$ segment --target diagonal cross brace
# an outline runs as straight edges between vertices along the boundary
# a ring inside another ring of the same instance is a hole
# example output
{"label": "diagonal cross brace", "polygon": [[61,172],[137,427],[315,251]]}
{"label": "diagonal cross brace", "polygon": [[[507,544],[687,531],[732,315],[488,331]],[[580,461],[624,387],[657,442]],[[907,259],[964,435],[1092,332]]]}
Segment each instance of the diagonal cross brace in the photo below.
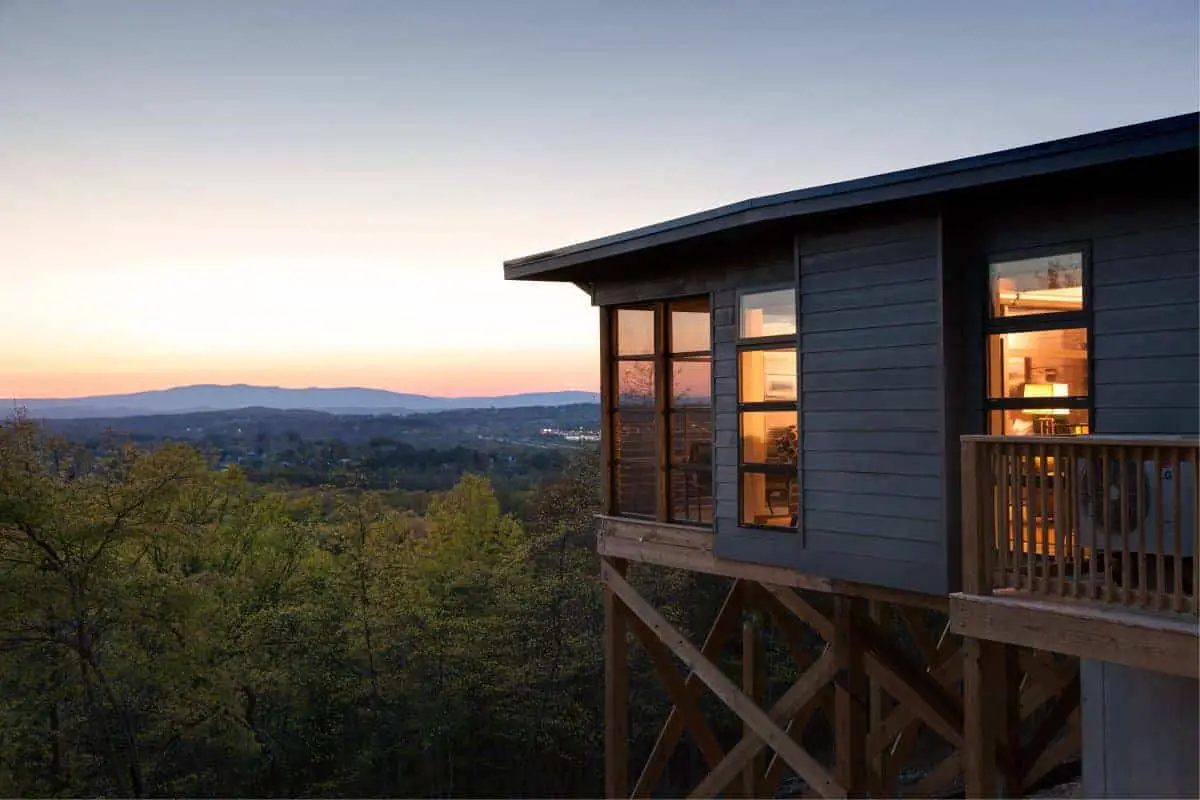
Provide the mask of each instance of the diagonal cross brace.
{"label": "diagonal cross brace", "polygon": [[[681,708],[674,706],[669,713],[667,719],[635,785],[632,794],[633,798],[649,797],[655,783],[659,778],[687,725],[687,716]],[[710,659],[721,650],[736,624],[741,609],[745,586],[741,580],[736,580],[730,589],[700,651],[705,658]],[[695,701],[700,695],[702,688],[700,679],[692,671],[684,681],[684,688],[690,698]]]}
{"label": "diagonal cross brace", "polygon": [[606,562],[601,565],[604,582],[633,614],[637,616],[744,722],[788,763],[812,788],[825,797],[846,797],[846,792],[815,759],[794,742],[786,732],[734,684],[716,665],[709,661],[623,578]]}
{"label": "diagonal cross brace", "polygon": [[[829,682],[836,669],[836,660],[831,649],[827,649],[774,705],[768,713],[768,717],[775,723],[785,722],[803,711]],[[716,797],[767,744],[753,731],[749,731],[726,756],[692,792],[691,797]],[[790,733],[785,734],[792,743],[803,751]]]}

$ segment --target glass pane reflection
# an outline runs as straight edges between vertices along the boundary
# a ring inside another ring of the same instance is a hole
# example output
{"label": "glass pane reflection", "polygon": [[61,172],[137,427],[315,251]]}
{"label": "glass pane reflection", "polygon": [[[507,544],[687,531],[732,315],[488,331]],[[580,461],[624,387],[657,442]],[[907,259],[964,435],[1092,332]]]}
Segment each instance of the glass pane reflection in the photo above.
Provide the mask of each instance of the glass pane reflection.
{"label": "glass pane reflection", "polygon": [[617,407],[636,406],[653,406],[655,399],[655,366],[653,361],[624,361],[616,363],[617,379]]}
{"label": "glass pane reflection", "polygon": [[655,312],[650,309],[618,309],[616,313],[617,347],[617,354],[622,356],[637,355],[652,355],[654,351],[654,322]]}
{"label": "glass pane reflection", "polygon": [[688,406],[710,406],[712,393],[710,360],[706,357],[672,361],[671,365],[672,373],[672,403],[673,407]]}
{"label": "glass pane reflection", "polygon": [[796,328],[795,290],[791,289],[777,290],[743,295],[740,300],[739,327],[740,338],[748,338],[795,334]]}
{"label": "glass pane reflection", "polygon": [[673,302],[669,305],[671,330],[670,335],[672,353],[703,352],[710,350],[711,339],[709,306],[707,298],[695,298],[687,300]]}
{"label": "glass pane reflection", "polygon": [[1081,310],[1083,306],[1083,257],[1080,252],[996,263],[991,264],[991,311],[993,317],[1008,317]]}

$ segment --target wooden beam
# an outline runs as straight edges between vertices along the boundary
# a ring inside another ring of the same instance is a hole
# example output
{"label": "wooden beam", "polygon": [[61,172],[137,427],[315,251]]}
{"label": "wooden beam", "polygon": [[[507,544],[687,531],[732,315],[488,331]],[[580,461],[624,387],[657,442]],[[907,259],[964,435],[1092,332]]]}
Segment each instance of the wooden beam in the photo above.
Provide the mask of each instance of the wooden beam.
{"label": "wooden beam", "polygon": [[1046,664],[1031,651],[1022,651],[1020,663],[1029,680],[1020,695],[1020,719],[1026,718],[1047,702],[1057,697],[1068,683],[1079,673],[1079,660],[1072,658],[1064,658],[1060,664]]}
{"label": "wooden beam", "polygon": [[[868,740],[868,755],[886,747],[898,737],[910,738],[922,721],[913,708],[900,703],[886,715],[877,728],[873,728]],[[957,692],[956,685],[962,678],[962,651],[960,646],[948,657],[941,659],[940,665],[928,673],[946,693]]]}
{"label": "wooden beam", "polygon": [[[958,751],[946,757],[941,763],[910,788],[902,794],[906,797],[935,797],[943,794],[962,771],[962,756]],[[968,793],[968,797],[973,796]]]}
{"label": "wooden beam", "polygon": [[[742,653],[742,690],[757,705],[761,706],[765,695],[765,673],[762,649],[758,633],[761,614],[754,610],[743,622]],[[761,796],[760,783],[763,767],[761,755],[755,754],[743,771],[742,780],[745,796],[753,798]],[[743,737],[750,735],[753,731],[747,723],[743,723]],[[715,768],[715,763],[710,765]]]}
{"label": "wooden beam", "polygon": [[930,669],[937,668],[940,654],[939,643],[927,627],[923,616],[920,610],[902,606],[896,606],[895,610],[897,615],[903,622]]}
{"label": "wooden beam", "polygon": [[1030,737],[1029,741],[1017,764],[1021,784],[1026,784],[1028,774],[1067,723],[1071,716],[1080,708],[1080,677],[1077,673],[1062,691],[1050,712],[1039,724]]}
{"label": "wooden beam", "polygon": [[1071,758],[1080,754],[1081,747],[1080,730],[1080,712],[1077,708],[1068,718],[1066,730],[1063,735],[1043,750],[1026,772],[1022,786],[1022,791],[1027,792],[1039,781],[1043,779],[1052,769],[1066,762]]}
{"label": "wooden beam", "polygon": [[865,618],[860,618],[857,623],[868,651],[868,669],[882,684],[887,691],[903,705],[908,705],[929,726],[955,747],[962,747],[962,737],[963,711],[957,697],[953,696],[928,672],[912,663],[907,656],[890,638],[887,631]]}
{"label": "wooden beam", "polygon": [[832,583],[826,579],[807,575],[782,567],[765,566],[717,558],[710,548],[701,550],[691,547],[672,546],[655,542],[638,542],[627,538],[602,535],[597,538],[597,549],[600,555],[625,559],[631,562],[644,563],[702,573],[743,579],[760,583],[772,583],[826,592],[832,591]]}
{"label": "wooden beam", "polygon": [[[885,705],[891,697],[886,693],[877,677],[871,676],[870,681],[869,711],[870,715],[868,731],[874,731],[882,723],[886,710]],[[870,787],[872,796],[881,797],[887,794],[886,787],[890,782],[890,754],[885,748],[868,754],[871,768],[879,777],[880,785],[876,787]],[[887,607],[876,601],[869,601],[868,616],[877,625],[885,624]]]}
{"label": "wooden beam", "polygon": [[787,587],[774,585],[762,586],[769,595],[783,607],[802,620],[815,630],[819,636],[828,643],[832,643],[836,634],[834,621],[821,613],[792,589]]}
{"label": "wooden beam", "polygon": [[1039,601],[999,594],[986,597],[955,594],[951,596],[951,618],[953,629],[962,635],[1076,656],[1084,659],[1108,661],[1147,670],[1193,678],[1200,677],[1200,665],[1196,657],[1200,628],[1196,620],[1165,613],[1148,613],[1098,607],[1092,604],[1057,601]]}
{"label": "wooden beam", "polygon": [[[607,798],[624,798],[628,796],[629,740],[629,674],[625,616],[621,607],[621,601],[605,580],[603,595],[604,617],[605,701],[605,790]],[[623,581],[626,566],[625,562],[601,560],[602,575],[612,575]]]}
{"label": "wooden beam", "polygon": [[[887,777],[889,790],[895,783],[894,776],[901,765],[907,763],[917,743],[921,720],[908,706],[900,705],[898,717],[894,714],[884,719],[878,729],[874,728],[868,742],[869,754],[874,747],[887,748],[890,755],[892,770]],[[932,658],[925,669],[943,689],[959,698],[960,694],[958,683],[962,675],[962,657],[960,637],[947,636],[948,621],[942,634],[936,638]]]}
{"label": "wooden beam", "polygon": [[[649,797],[661,775],[686,726],[686,716],[677,705],[671,710],[647,761],[633,789],[632,797],[637,798]],[[726,596],[701,649],[701,653],[705,659],[712,660],[721,652],[735,627],[742,609],[746,585],[740,581],[735,581]],[[704,685],[693,670],[684,681],[686,695],[694,702],[700,695]]]}
{"label": "wooden beam", "polygon": [[869,688],[865,664],[864,644],[862,640],[862,623],[866,618],[866,605],[864,600],[843,596],[834,596],[836,626],[833,643],[838,670],[835,680],[835,746],[838,779],[846,789],[848,797],[867,797],[867,762],[865,749],[868,730]]}
{"label": "wooden beam", "polygon": [[[718,558],[713,552],[714,534],[711,526],[688,525],[630,518],[599,515],[598,552],[603,555],[691,571],[744,579],[758,583],[792,587],[808,591],[839,594],[933,610],[944,613],[949,609],[945,594],[930,595],[878,586],[836,580],[800,572],[791,568]],[[658,536],[659,531],[667,532],[665,537]],[[673,534],[675,541],[667,540]]]}
{"label": "wooden beam", "polygon": [[712,552],[715,542],[714,537],[710,528],[680,523],[661,523],[602,516],[597,518],[597,527],[598,535],[607,539],[619,539],[632,543],[646,543],[667,545]]}
{"label": "wooden beam", "polygon": [[[912,664],[907,657],[890,639],[887,631],[864,615],[860,615],[858,624],[865,629],[865,664],[867,674],[901,704],[878,726],[869,726],[870,734],[863,733],[867,759],[877,757],[904,727],[909,726],[911,736],[916,734],[912,721],[921,719],[955,747],[962,747],[963,708],[956,695],[946,688],[958,678],[961,663],[951,663],[934,675]],[[780,628],[791,638],[793,650],[800,646],[802,632],[790,628],[787,622],[790,613],[797,615],[825,636],[835,637],[840,626],[823,615],[789,588],[766,586],[768,596],[784,611],[776,617],[781,623]]]}
{"label": "wooden beam", "polygon": [[[789,719],[801,714],[810,705],[817,702],[821,691],[836,674],[836,661],[832,650],[828,648],[766,714],[774,725],[785,723]],[[724,761],[710,772],[692,792],[690,797],[715,797],[732,782],[756,754],[769,744],[775,749],[778,757],[796,769],[780,746],[766,742],[755,728],[728,752]],[[846,795],[830,777],[816,784],[800,770],[795,771],[824,797]],[[799,734],[794,728],[786,734],[788,746],[805,754],[806,758],[811,759],[799,744]],[[817,765],[819,774],[825,770]]]}
{"label": "wooden beam", "polygon": [[687,728],[691,731],[702,754],[711,767],[715,767],[726,755],[715,734],[699,710],[693,692],[689,691],[678,671],[669,649],[659,640],[640,618],[630,614],[628,620],[635,634],[646,649],[657,672]]}
{"label": "wooden beam", "polygon": [[816,760],[794,742],[769,715],[751,701],[716,665],[709,661],[617,572],[606,562],[602,562],[602,571],[606,585],[617,595],[630,611],[642,619],[669,648],[708,685],[711,690],[741,719],[749,724],[754,733],[780,754],[796,772],[824,797],[844,797],[846,791]]}
{"label": "wooden beam", "polygon": [[[788,723],[787,728],[788,735],[799,745],[803,747],[803,735],[814,716],[822,710],[826,711],[831,724],[833,719],[832,706],[832,685],[826,685],[820,689],[808,700]],[[786,762],[777,755],[773,754],[764,776],[762,796],[773,797],[787,767]]]}

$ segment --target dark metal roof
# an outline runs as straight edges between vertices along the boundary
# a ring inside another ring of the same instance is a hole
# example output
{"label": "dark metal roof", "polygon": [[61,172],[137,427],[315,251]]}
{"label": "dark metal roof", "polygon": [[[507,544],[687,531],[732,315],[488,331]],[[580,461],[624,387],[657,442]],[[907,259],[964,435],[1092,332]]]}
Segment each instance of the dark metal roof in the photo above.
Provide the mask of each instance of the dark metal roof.
{"label": "dark metal roof", "polygon": [[566,278],[556,273],[566,268],[752,224],[924,196],[1001,182],[1192,149],[1200,145],[1200,113],[1191,113],[932,165],[756,198],[632,230],[504,262],[505,279],[553,280]]}

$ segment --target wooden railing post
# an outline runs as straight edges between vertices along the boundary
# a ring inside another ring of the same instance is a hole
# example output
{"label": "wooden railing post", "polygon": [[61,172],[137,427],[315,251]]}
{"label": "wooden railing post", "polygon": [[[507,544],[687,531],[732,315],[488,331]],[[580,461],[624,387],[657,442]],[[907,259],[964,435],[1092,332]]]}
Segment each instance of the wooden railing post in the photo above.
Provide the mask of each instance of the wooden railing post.
{"label": "wooden railing post", "polygon": [[991,554],[994,542],[987,541],[985,536],[988,526],[984,524],[988,514],[993,514],[991,485],[987,480],[988,470],[986,461],[987,451],[985,442],[963,440],[961,444],[962,472],[962,536],[963,592],[975,595],[988,595],[992,593]]}

